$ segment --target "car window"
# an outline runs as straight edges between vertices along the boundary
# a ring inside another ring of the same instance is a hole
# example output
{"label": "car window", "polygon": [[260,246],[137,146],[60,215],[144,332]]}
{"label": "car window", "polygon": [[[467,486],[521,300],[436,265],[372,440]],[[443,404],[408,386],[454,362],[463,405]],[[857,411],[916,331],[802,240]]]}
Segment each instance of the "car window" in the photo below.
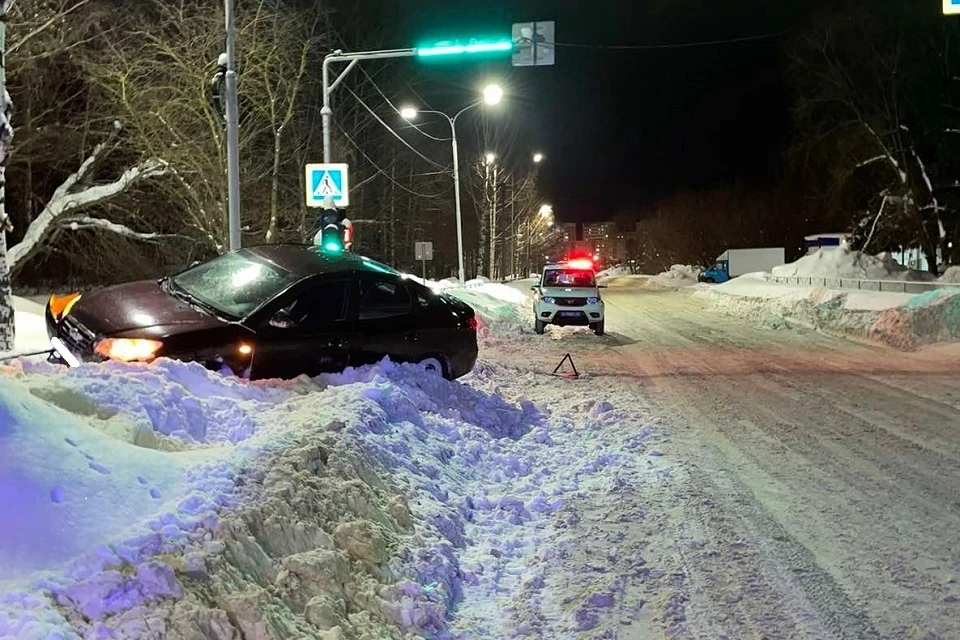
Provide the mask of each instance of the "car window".
{"label": "car window", "polygon": [[222,255],[194,267],[172,278],[173,286],[170,290],[173,295],[189,296],[231,317],[242,318],[299,280],[300,276],[261,260],[246,252],[242,251]]}
{"label": "car window", "polygon": [[286,306],[283,311],[290,316],[293,326],[305,331],[318,330],[327,328],[346,318],[349,288],[349,281],[344,280],[319,283],[299,294],[294,302]]}
{"label": "car window", "polygon": [[401,316],[411,312],[411,296],[403,284],[397,281],[381,280],[366,280],[361,282],[361,291],[358,311],[360,320],[365,320]]}
{"label": "car window", "polygon": [[595,282],[594,273],[591,271],[576,269],[562,268],[564,269],[549,269],[544,272],[542,286],[547,287],[595,287]]}
{"label": "car window", "polygon": [[422,309],[426,309],[440,304],[440,300],[436,293],[429,289],[413,282],[407,282],[406,284],[413,297],[415,308]]}

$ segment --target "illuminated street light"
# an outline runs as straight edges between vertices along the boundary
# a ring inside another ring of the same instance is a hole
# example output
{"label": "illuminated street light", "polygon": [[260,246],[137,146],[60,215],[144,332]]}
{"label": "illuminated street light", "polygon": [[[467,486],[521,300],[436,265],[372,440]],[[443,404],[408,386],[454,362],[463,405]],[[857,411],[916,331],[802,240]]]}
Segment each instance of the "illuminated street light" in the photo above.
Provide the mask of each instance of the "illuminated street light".
{"label": "illuminated street light", "polygon": [[533,156],[533,162],[535,163],[539,163],[543,161],[544,157],[545,156],[541,153],[535,153]]}
{"label": "illuminated street light", "polygon": [[484,88],[483,93],[483,100],[488,105],[496,105],[501,102],[504,94],[503,90],[499,85],[491,84]]}
{"label": "illuminated street light", "polygon": [[[459,283],[463,285],[465,281],[465,265],[463,243],[463,234],[458,143],[456,124],[457,120],[466,112],[482,104],[495,105],[501,101],[503,94],[502,89],[496,85],[490,85],[484,89],[482,98],[466,106],[453,116],[434,110],[425,110],[421,111],[411,106],[400,108],[399,113],[402,118],[409,121],[414,119],[421,113],[438,115],[446,118],[450,125],[451,131],[451,141],[453,160],[453,175],[455,190],[455,204],[457,231]],[[487,162],[492,163],[495,159],[495,154],[487,153]],[[440,54],[425,54],[422,50],[418,50],[418,55],[442,55]]]}
{"label": "illuminated street light", "polygon": [[548,204],[545,204],[540,207],[539,212],[540,216],[544,217],[548,217],[553,215],[553,210],[552,206]]}
{"label": "illuminated street light", "polygon": [[488,152],[485,156],[486,163],[488,164],[492,164],[494,163],[496,159],[496,155],[492,152]]}

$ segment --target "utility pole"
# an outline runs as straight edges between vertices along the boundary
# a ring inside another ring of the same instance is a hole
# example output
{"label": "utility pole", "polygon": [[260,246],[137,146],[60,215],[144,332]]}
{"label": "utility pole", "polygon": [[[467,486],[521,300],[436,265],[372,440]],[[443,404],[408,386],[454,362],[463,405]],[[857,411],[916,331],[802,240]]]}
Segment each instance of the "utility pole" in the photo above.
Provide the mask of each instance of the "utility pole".
{"label": "utility pole", "polygon": [[492,171],[493,176],[492,189],[492,202],[490,210],[489,229],[490,233],[489,238],[489,275],[492,281],[497,279],[496,258],[497,226],[498,194],[499,188],[499,166],[494,163]]}
{"label": "utility pole", "polygon": [[236,69],[236,43],[235,0],[224,0],[226,36],[225,70],[226,98],[226,124],[228,171],[228,205],[229,247],[231,251],[241,249],[241,229],[239,146],[239,136],[238,93]]}
{"label": "utility pole", "polygon": [[13,229],[11,221],[6,211],[5,198],[5,177],[6,161],[9,145],[14,133],[10,121],[12,109],[6,89],[6,64],[5,51],[6,29],[8,10],[14,0],[0,0],[0,352],[9,352],[15,349],[15,316],[13,306],[10,270],[7,260],[6,234]]}

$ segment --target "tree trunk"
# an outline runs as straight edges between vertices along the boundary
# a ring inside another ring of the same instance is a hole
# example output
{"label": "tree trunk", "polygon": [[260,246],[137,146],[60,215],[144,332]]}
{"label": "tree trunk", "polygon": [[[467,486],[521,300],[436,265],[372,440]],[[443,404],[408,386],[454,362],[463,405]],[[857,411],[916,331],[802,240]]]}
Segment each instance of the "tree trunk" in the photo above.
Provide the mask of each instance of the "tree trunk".
{"label": "tree trunk", "polygon": [[5,175],[8,146],[13,134],[9,121],[11,113],[11,106],[7,92],[5,66],[3,62],[5,49],[7,12],[10,5],[10,0],[0,0],[0,352],[13,351],[15,346],[15,323],[9,266],[7,262],[6,233],[12,229],[5,205]]}
{"label": "tree trunk", "polygon": [[274,132],[274,152],[272,172],[271,197],[270,206],[270,215],[268,227],[265,237],[265,242],[268,243],[274,242],[277,233],[278,221],[278,207],[280,175],[281,153],[281,139],[283,126],[282,126]]}

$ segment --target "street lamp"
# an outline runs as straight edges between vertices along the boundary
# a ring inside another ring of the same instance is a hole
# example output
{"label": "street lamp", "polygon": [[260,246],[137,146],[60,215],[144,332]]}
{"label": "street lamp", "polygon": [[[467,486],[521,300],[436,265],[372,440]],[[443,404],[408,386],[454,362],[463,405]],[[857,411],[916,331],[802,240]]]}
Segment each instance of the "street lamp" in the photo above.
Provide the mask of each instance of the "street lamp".
{"label": "street lamp", "polygon": [[504,94],[503,90],[499,85],[491,84],[484,88],[483,93],[483,101],[488,105],[496,105],[501,102]]}
{"label": "street lamp", "polygon": [[503,95],[503,91],[498,85],[489,85],[483,90],[482,99],[474,102],[463,108],[453,116],[439,111],[431,110],[420,111],[412,107],[406,107],[400,110],[400,116],[408,121],[416,118],[419,113],[424,113],[442,116],[449,122],[451,130],[451,141],[453,160],[453,176],[455,187],[455,197],[457,230],[459,281],[461,287],[465,282],[465,276],[461,198],[458,143],[456,128],[456,121],[466,112],[482,104],[495,105],[501,102]]}
{"label": "street lamp", "polygon": [[533,155],[533,162],[538,164],[543,161],[544,157],[544,155],[543,154],[538,152]]}
{"label": "street lamp", "polygon": [[496,155],[492,152],[488,152],[485,156],[486,164],[490,165],[494,163],[496,159]]}
{"label": "street lamp", "polygon": [[545,218],[549,217],[553,215],[553,208],[550,204],[545,204],[540,207],[539,212],[540,216]]}

